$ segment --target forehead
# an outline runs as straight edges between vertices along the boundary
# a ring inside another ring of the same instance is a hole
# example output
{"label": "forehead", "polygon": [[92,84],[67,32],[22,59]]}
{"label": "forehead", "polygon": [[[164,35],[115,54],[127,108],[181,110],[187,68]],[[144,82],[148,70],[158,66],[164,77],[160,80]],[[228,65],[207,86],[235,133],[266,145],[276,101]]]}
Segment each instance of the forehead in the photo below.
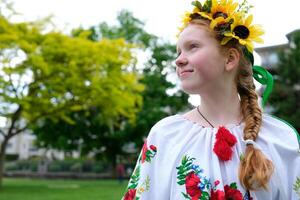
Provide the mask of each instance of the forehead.
{"label": "forehead", "polygon": [[177,44],[177,48],[179,48],[185,44],[186,42],[195,41],[203,42],[206,41],[210,41],[212,38],[211,34],[208,32],[207,28],[201,25],[191,24],[190,24],[181,32],[178,38]]}

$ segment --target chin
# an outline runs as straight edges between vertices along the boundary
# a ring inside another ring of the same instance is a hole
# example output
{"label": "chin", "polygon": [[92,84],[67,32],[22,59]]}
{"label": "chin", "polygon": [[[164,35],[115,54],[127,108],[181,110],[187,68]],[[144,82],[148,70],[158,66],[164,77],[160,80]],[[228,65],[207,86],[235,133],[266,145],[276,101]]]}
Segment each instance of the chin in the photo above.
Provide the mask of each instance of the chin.
{"label": "chin", "polygon": [[198,94],[200,93],[200,89],[199,85],[192,84],[182,83],[181,84],[181,88],[185,93],[190,94]]}

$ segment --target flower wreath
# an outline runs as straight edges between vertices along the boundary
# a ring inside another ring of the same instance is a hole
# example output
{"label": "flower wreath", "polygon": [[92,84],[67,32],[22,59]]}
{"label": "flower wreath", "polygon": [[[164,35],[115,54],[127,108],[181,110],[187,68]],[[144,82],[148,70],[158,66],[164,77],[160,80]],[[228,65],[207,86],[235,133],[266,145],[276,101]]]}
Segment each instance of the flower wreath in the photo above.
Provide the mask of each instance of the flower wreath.
{"label": "flower wreath", "polygon": [[[205,0],[203,4],[197,0],[192,2],[194,8],[192,12],[186,12],[183,16],[182,25],[179,29],[180,33],[192,20],[197,19],[203,19],[209,21],[209,26],[212,30],[216,32],[220,41],[221,45],[226,45],[230,40],[235,40],[244,47],[243,50],[244,55],[248,58],[252,65],[254,64],[254,59],[253,54],[254,46],[252,42],[263,43],[261,36],[265,33],[260,25],[252,24],[253,19],[253,15],[248,14],[250,9],[253,7],[248,4],[247,0],[245,0],[240,4],[231,0]],[[253,66],[253,75],[256,80],[262,84],[267,86],[263,95],[263,107],[265,105],[273,87],[273,78],[271,74],[265,69],[260,66]]]}
{"label": "flower wreath", "polygon": [[253,42],[263,43],[263,40],[259,37],[264,34],[264,32],[261,25],[252,25],[253,15],[248,15],[249,10],[252,6],[248,5],[247,0],[244,0],[242,4],[239,5],[237,2],[233,2],[233,0],[207,0],[202,4],[197,0],[192,2],[192,5],[195,7],[192,12],[186,12],[182,19],[183,24],[180,29],[180,33],[193,19],[205,19],[210,21],[210,28],[218,33],[218,35],[222,37],[221,46],[227,44],[230,40],[235,39],[251,53],[253,53]]}

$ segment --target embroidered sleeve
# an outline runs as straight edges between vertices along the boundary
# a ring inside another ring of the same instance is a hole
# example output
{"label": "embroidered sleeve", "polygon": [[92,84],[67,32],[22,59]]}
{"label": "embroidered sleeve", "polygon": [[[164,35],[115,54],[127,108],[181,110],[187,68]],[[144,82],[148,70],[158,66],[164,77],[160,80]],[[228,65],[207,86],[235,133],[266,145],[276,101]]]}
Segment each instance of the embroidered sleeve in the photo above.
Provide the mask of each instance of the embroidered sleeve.
{"label": "embroidered sleeve", "polygon": [[150,187],[151,175],[151,173],[153,166],[151,166],[152,161],[155,157],[157,152],[157,148],[156,146],[152,144],[148,145],[147,139],[144,144],[139,157],[134,171],[131,177],[125,194],[123,198],[123,200],[140,200],[144,192],[148,192]]}

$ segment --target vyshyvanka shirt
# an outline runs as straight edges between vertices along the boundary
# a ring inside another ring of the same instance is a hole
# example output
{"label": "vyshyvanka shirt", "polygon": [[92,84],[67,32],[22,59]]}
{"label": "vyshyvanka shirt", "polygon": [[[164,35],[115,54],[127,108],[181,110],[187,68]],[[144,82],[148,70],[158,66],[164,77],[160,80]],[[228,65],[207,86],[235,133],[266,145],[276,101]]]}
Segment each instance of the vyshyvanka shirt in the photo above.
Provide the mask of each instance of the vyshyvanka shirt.
{"label": "vyshyvanka shirt", "polygon": [[[258,136],[255,142],[255,147],[261,150],[267,158],[272,161],[275,169],[268,186],[268,190],[250,191],[245,190],[239,181],[238,174],[238,170],[239,166],[242,161],[246,146],[243,136],[244,123],[237,125],[226,125],[221,128],[237,140],[233,142],[226,142],[227,139],[220,139],[220,128],[216,128],[204,127],[187,119],[182,115],[174,115],[163,119],[153,126],[144,145],[136,166],[130,180],[125,194],[122,200],[191,200],[214,199],[220,200],[225,199],[244,200],[248,199],[259,200],[300,200],[300,152],[299,137],[293,128],[280,120],[268,115],[264,114],[262,120],[262,125]],[[229,150],[230,159],[223,160],[217,155],[216,146],[223,142],[227,143],[222,146],[218,154],[226,154]],[[226,146],[228,150],[223,151],[223,146]]]}

